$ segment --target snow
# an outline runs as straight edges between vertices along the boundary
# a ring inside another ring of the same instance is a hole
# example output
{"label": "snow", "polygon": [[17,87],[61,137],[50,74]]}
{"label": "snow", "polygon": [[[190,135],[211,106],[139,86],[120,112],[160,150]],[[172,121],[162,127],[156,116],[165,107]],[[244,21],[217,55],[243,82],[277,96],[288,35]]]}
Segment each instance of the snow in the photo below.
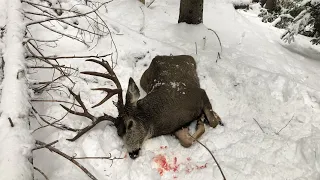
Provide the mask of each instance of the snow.
{"label": "snow", "polygon": [[320,3],[320,0],[311,0],[311,4],[313,4]]}
{"label": "snow", "polygon": [[[28,158],[32,157],[31,152],[34,142],[29,130],[28,115],[30,106],[24,57],[24,49],[22,42],[25,28],[23,25],[23,16],[21,13],[21,2],[18,0],[11,0],[6,2],[4,1],[0,2],[2,8],[6,7],[5,12],[7,12],[6,23],[6,33],[4,42],[5,46],[3,50],[3,58],[5,62],[4,71],[4,78],[1,84],[2,88],[1,102],[0,107],[1,112],[0,123],[0,167],[1,171],[0,175],[0,179],[21,180],[19,179],[32,180],[33,178],[33,167]],[[13,121],[14,127],[10,126],[9,118]],[[3,15],[0,19],[4,20]]]}
{"label": "snow", "polygon": [[[201,85],[206,91],[214,109],[221,117],[225,125],[213,129],[206,126],[206,131],[200,139],[215,155],[228,180],[261,179],[281,180],[286,179],[299,179],[318,180],[320,176],[320,57],[320,47],[311,45],[308,38],[298,35],[292,45],[281,42],[280,37],[284,30],[278,29],[269,24],[262,23],[257,16],[259,9],[255,8],[247,12],[234,10],[232,3],[237,1],[212,0],[204,2],[204,25],[177,24],[179,0],[169,0],[155,1],[149,8],[143,7],[141,3],[135,0],[117,0],[106,5],[106,9],[100,10],[101,16],[111,28],[118,52],[111,57],[118,60],[115,70],[125,93],[130,76],[137,82],[155,55],[184,54],[192,55],[196,60]],[[135,160],[129,158],[121,140],[118,136],[115,128],[107,122],[98,125],[75,142],[70,142],[65,139],[73,137],[75,133],[49,127],[38,130],[33,133],[34,138],[48,143],[59,140],[55,147],[71,156],[81,157],[88,156],[112,156],[125,158],[113,161],[98,159],[78,160],[99,179],[139,180],[196,179],[222,179],[220,172],[208,152],[200,144],[195,144],[189,148],[183,148],[173,136],[162,136],[147,140],[143,146],[140,156]],[[32,140],[26,131],[27,94],[23,94],[17,89],[26,89],[23,83],[16,80],[16,74],[19,69],[24,67],[21,46],[16,44],[20,37],[16,29],[6,35],[18,35],[17,39],[7,42],[7,47],[15,45],[15,53],[6,51],[5,57],[12,53],[8,58],[22,66],[6,65],[5,74],[9,75],[4,79],[1,103],[2,114],[0,124],[0,179],[7,179],[21,173],[26,173],[24,178],[11,179],[31,179],[31,174],[26,174],[31,167],[26,158],[29,156]],[[74,179],[79,180],[89,179],[82,171],[65,159],[54,154],[46,149],[34,151],[33,163],[47,175],[50,180]],[[92,43],[90,49],[81,43],[64,37],[59,40],[57,47],[41,46],[46,55],[57,55],[61,56],[103,54],[112,52],[116,49],[110,42],[110,35],[100,39],[99,44]],[[87,107],[91,107],[102,99],[106,94],[90,90],[99,87],[110,87],[111,82],[98,78],[77,74],[71,78],[75,81],[74,91],[79,92]],[[57,118],[63,117],[66,113],[58,103],[31,102],[40,114]],[[96,71],[103,72],[103,67],[78,59],[60,59],[60,64],[71,65],[81,71]],[[74,128],[83,128],[91,122],[87,119],[69,114],[60,122]],[[110,101],[96,108],[87,108],[96,116],[106,113],[117,117],[116,109]],[[72,101],[64,92],[50,90],[33,98],[39,99],[55,99]],[[61,36],[49,32],[38,26],[33,26],[29,28],[38,39],[53,39]],[[36,70],[29,78],[33,81],[45,81],[52,78],[52,72],[48,70]],[[65,1],[60,2],[65,7],[72,7],[79,2],[75,0]],[[59,27],[59,31],[76,33],[76,29]],[[16,128],[11,128],[7,119],[9,115],[14,121]],[[217,36],[207,28],[214,30],[219,36],[222,46],[222,53]],[[86,21],[76,18],[82,27],[87,27]],[[37,121],[31,121],[32,129],[40,127]],[[90,9],[75,5],[79,11],[85,12]],[[64,78],[59,82],[72,86],[68,79]],[[35,179],[45,179],[42,175],[35,171]],[[176,83],[172,82],[172,87],[180,87]],[[218,52],[222,57],[216,61]],[[146,95],[141,88],[141,96]],[[10,4],[19,5],[10,0]],[[51,122],[56,120],[47,118]]]}
{"label": "snow", "polygon": [[235,5],[245,5],[243,4],[248,5],[253,1],[251,0],[229,0],[226,2],[230,2]]}

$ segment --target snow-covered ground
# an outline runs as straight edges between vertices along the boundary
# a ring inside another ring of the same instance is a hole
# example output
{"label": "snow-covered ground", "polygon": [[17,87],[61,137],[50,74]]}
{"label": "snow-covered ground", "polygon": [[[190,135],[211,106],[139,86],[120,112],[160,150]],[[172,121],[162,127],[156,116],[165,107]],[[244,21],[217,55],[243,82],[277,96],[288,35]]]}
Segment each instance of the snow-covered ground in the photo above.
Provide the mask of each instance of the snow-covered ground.
{"label": "snow-covered ground", "polygon": [[[108,4],[101,15],[117,34],[112,34],[118,53],[117,65],[115,71],[121,82],[125,93],[129,77],[133,77],[137,83],[155,55],[184,54],[192,55],[196,59],[201,86],[206,90],[214,109],[226,124],[213,129],[206,126],[206,132],[200,139],[214,154],[221,166],[228,180],[261,179],[272,180],[297,179],[320,180],[320,46],[312,46],[304,36],[296,37],[296,42],[289,45],[282,42],[279,38],[283,30],[276,29],[270,24],[262,23],[257,16],[260,7],[253,5],[253,10],[247,12],[234,10],[232,1],[218,0],[204,1],[204,25],[177,24],[179,9],[179,0],[157,0],[148,8],[144,7],[136,0],[117,0]],[[73,137],[75,133],[48,127],[33,132],[34,138],[48,143],[59,139],[55,147],[71,156],[81,157],[88,156],[105,156],[124,157],[124,159],[111,161],[99,159],[78,160],[99,179],[138,180],[179,179],[183,180],[204,179],[222,179],[220,172],[208,152],[198,143],[189,148],[183,148],[173,136],[163,136],[147,140],[142,149],[140,157],[135,160],[129,158],[121,140],[117,135],[115,128],[107,123],[101,123],[75,142],[70,142],[65,139]],[[50,180],[85,180],[90,179],[73,164],[63,158],[43,149],[34,152],[34,165],[43,171]],[[66,38],[60,39],[57,47],[41,47],[47,55],[90,55],[110,53],[115,50],[108,36],[89,49],[84,45]],[[71,78],[76,82],[74,90],[80,92],[85,104],[90,107],[100,101],[106,94],[91,91],[90,88],[111,86],[109,82],[99,78],[80,75]],[[65,112],[58,103],[32,102],[41,115],[51,116],[58,119],[64,116]],[[81,71],[103,71],[103,68],[80,59],[61,59],[60,63],[73,66]],[[83,128],[91,122],[87,119],[69,114],[60,122],[74,128]],[[53,99],[73,101],[64,92],[49,90],[33,99]],[[89,110],[96,115],[107,113],[117,117],[116,109],[110,101],[103,105]],[[52,39],[55,35],[36,26],[29,30],[40,39]],[[33,80],[44,81],[51,78],[52,73],[47,70],[34,70]],[[75,0],[64,0],[61,5],[71,7],[79,2]],[[216,31],[222,43],[222,53],[216,35],[206,28]],[[35,179],[45,179],[42,175],[35,171]],[[61,27],[60,31],[71,32],[76,30]],[[61,82],[71,86],[70,81],[62,78]],[[38,122],[34,121],[32,125],[35,130],[38,126]],[[221,52],[221,59],[216,62],[218,52]],[[80,25],[86,26],[85,21],[79,20]],[[55,121],[55,119],[46,118],[50,121]]]}

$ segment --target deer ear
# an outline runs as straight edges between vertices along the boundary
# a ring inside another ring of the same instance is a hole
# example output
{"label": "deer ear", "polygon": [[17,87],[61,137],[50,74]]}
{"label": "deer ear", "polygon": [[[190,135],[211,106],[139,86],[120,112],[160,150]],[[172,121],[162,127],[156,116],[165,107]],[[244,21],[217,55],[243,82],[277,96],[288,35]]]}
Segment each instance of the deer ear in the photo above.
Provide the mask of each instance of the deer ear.
{"label": "deer ear", "polygon": [[128,85],[128,87],[126,95],[126,105],[129,104],[133,105],[135,106],[140,96],[140,92],[139,89],[133,79],[130,77]]}

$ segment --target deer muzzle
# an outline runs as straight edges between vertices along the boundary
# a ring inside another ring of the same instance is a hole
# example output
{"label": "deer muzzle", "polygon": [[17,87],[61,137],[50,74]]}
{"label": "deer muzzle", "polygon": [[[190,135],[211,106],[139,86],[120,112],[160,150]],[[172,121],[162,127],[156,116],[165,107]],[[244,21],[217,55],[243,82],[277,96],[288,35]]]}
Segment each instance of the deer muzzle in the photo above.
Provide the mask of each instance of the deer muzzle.
{"label": "deer muzzle", "polygon": [[130,152],[129,153],[130,158],[132,159],[136,159],[139,155],[139,153],[140,149]]}

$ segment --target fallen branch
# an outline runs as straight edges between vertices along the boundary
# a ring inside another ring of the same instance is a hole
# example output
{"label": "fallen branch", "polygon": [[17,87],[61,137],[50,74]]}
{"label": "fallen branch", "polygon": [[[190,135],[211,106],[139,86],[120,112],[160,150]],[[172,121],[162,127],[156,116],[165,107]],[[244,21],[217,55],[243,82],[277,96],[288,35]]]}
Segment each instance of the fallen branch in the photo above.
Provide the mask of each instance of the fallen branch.
{"label": "fallen branch", "polygon": [[255,118],[252,119],[257,123],[257,124],[263,133],[265,133],[263,129]]}
{"label": "fallen branch", "polygon": [[35,116],[37,119],[39,118],[48,125],[56,128],[62,130],[67,130],[75,132],[79,131],[76,129],[71,128],[64,126],[57,126],[53,123],[51,123],[46,120],[44,119],[46,118],[41,117],[37,111],[33,106],[32,109]]}
{"label": "fallen branch", "polygon": [[59,141],[58,140],[51,142],[52,143],[42,145],[34,148],[31,150],[33,151],[41,149],[46,148],[49,146],[51,146],[57,143]]}
{"label": "fallen branch", "polygon": [[50,180],[49,179],[45,174],[45,173],[36,167],[33,168],[40,173],[46,180]]}
{"label": "fallen branch", "polygon": [[[26,14],[36,15],[39,16],[43,16],[51,18],[52,20],[56,20],[60,22],[64,23],[72,27],[82,31],[87,32],[94,35],[100,36],[104,36],[104,34],[100,34],[95,32],[90,31],[86,29],[84,29],[78,26],[68,22],[64,20],[49,13],[49,15],[38,13],[33,12],[25,11]],[[67,17],[63,18],[65,19],[69,18]],[[81,16],[79,15],[78,15],[79,17]]]}
{"label": "fallen branch", "polygon": [[147,6],[148,9],[155,1],[156,0],[152,0]]}
{"label": "fallen branch", "polygon": [[36,140],[36,144],[41,146],[45,146],[45,148],[63,157],[71,162],[81,169],[90,179],[95,180],[99,180],[92,174],[83,166],[77,161],[75,160],[70,156],[68,156],[68,155],[53,147],[51,145],[47,146],[46,146],[47,144],[38,140]]}
{"label": "fallen branch", "polygon": [[145,26],[145,14],[141,6],[140,7],[140,8],[142,12],[143,17],[142,18],[142,25],[139,32],[141,33],[139,34],[143,34],[143,33]]}
{"label": "fallen branch", "polygon": [[12,119],[9,117],[8,119],[10,123],[11,127],[15,127],[14,126]]}
{"label": "fallen branch", "polygon": [[72,102],[65,101],[61,100],[53,100],[39,99],[33,99],[30,101],[35,102],[54,102],[65,103],[70,104],[80,107],[82,106],[75,104]]}
{"label": "fallen branch", "polygon": [[73,157],[73,159],[102,159],[113,160],[111,161],[115,160],[122,159],[124,158],[112,157],[110,153],[109,152],[109,156],[101,157]]}
{"label": "fallen branch", "polygon": [[226,180],[226,178],[219,164],[213,154],[209,149],[209,148],[205,146],[205,145],[195,138],[190,134],[188,135],[192,138],[207,150],[210,154],[213,159],[217,165],[219,169],[221,174],[222,174],[224,180]]}
{"label": "fallen branch", "polygon": [[[49,21],[56,20],[68,19],[72,18],[85,16],[92,13],[96,12],[98,10],[104,5],[113,1],[114,0],[111,0],[103,3],[95,9],[94,9],[91,11],[81,14],[79,14],[71,16],[62,17],[50,18],[43,20],[36,21],[29,23],[26,24],[26,26],[29,26],[34,24],[38,24]],[[57,9],[62,9],[60,8],[54,8]]]}
{"label": "fallen branch", "polygon": [[45,28],[51,31],[56,33],[67,37],[74,40],[78,41],[82,43],[88,47],[90,46],[85,42],[86,41],[80,39],[75,36],[69,35],[57,30],[51,28],[47,26],[40,23],[39,25],[40,25]]}
{"label": "fallen branch", "polygon": [[113,55],[112,54],[112,53],[103,55],[89,56],[91,55],[87,56],[75,56],[77,55],[71,56],[47,56],[43,57],[41,56],[37,56],[31,55],[33,56],[28,56],[25,58],[44,58],[50,60],[65,59],[78,59],[76,58],[80,59],[95,58],[103,58],[109,56]]}
{"label": "fallen branch", "polygon": [[209,27],[208,30],[213,32],[216,36],[218,39],[220,45],[220,49],[221,49],[219,53],[218,51],[217,59],[216,60],[216,64],[219,58],[220,59],[221,59],[222,51],[222,44],[220,39],[217,33],[215,33],[217,32],[211,29]]}
{"label": "fallen branch", "polygon": [[289,123],[293,120],[294,114],[292,117],[284,127],[279,130],[276,134],[279,135],[279,134],[283,129],[287,127]]}

